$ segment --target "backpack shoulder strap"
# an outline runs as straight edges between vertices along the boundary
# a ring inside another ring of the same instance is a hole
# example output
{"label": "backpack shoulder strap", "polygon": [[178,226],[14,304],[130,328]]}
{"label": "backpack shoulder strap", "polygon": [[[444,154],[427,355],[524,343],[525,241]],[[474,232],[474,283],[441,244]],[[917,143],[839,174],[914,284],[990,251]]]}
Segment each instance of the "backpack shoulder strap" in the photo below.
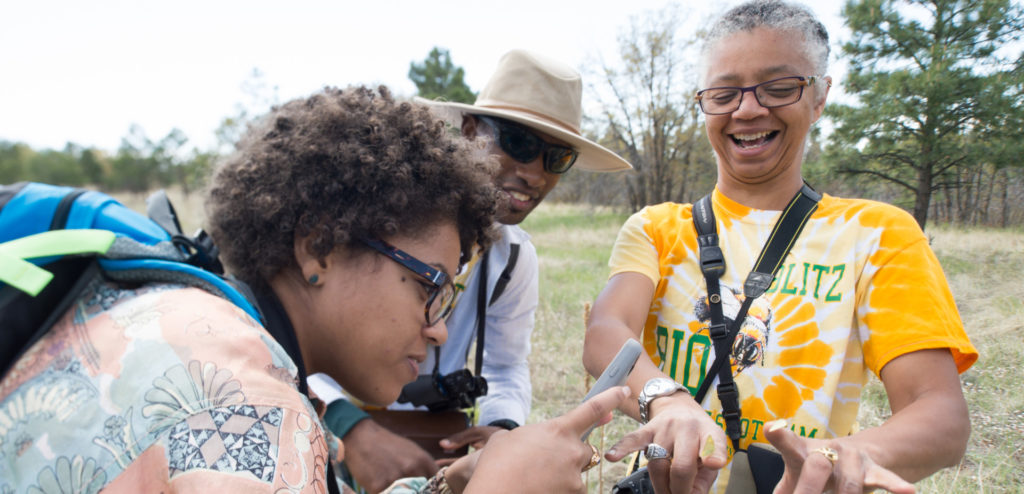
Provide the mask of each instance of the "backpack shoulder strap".
{"label": "backpack shoulder strap", "polygon": [[[138,283],[156,281],[180,283],[201,288],[229,300],[259,322],[266,322],[245,285],[210,268],[211,262],[197,262],[199,250],[209,257],[210,250],[195,249],[196,241],[178,242],[167,232],[151,220],[125,207],[109,196],[100,192],[33,183],[0,186],[0,328],[5,329],[0,336],[0,368],[6,369],[25,348],[44,334],[88,284],[99,275],[112,280]],[[217,260],[214,248],[212,258]]]}

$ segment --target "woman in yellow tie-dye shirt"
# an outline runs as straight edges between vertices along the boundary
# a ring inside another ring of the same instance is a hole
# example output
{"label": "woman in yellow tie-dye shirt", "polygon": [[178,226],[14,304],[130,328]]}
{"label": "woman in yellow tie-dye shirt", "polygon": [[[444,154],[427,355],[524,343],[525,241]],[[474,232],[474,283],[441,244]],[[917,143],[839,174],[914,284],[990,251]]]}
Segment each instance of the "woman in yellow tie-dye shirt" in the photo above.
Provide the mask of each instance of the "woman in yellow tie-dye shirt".
{"label": "woman in yellow tie-dye shirt", "polygon": [[[967,337],[940,266],[914,219],[898,208],[872,201],[835,198],[825,194],[786,258],[770,289],[752,303],[730,357],[742,412],[740,448],[745,451],[754,443],[770,443],[781,452],[785,470],[777,492],[814,491],[860,492],[868,487],[912,493],[913,482],[958,461],[965,451],[970,425],[958,377],[978,356]],[[783,209],[802,187],[801,162],[809,128],[822,114],[832,78],[825,76],[829,41],[824,28],[805,7],[777,1],[754,1],[729,10],[713,28],[704,48],[704,90],[698,93],[709,140],[716,153],[719,177],[711,200],[727,268],[721,278],[721,303],[728,322],[743,300],[743,284]],[[640,339],[648,350],[629,380],[636,397],[651,379],[668,378],[681,383],[652,396],[648,423],[622,440],[608,456],[613,460],[655,442],[672,457],[647,463],[657,493],[726,492],[732,472],[732,446],[723,431],[722,405],[713,390],[698,404],[693,398],[716,355],[709,335],[708,292],[700,267],[691,205],[667,203],[646,208],[630,218],[620,232],[611,256],[611,278],[594,306],[587,332],[584,361],[591,373],[599,373],[626,338]],[[869,372],[881,377],[894,415],[879,427],[859,431],[856,422],[860,396]],[[635,399],[626,411],[640,417]]]}

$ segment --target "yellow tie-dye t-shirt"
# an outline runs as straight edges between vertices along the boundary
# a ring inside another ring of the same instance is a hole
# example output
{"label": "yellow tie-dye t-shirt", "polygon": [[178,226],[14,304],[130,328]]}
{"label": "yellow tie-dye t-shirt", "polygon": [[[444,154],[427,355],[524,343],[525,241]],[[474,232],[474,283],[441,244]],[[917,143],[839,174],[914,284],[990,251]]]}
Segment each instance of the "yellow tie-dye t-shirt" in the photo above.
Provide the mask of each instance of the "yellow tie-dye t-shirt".
{"label": "yellow tie-dye t-shirt", "polygon": [[[752,303],[733,350],[731,364],[740,395],[742,415],[741,449],[753,442],[764,442],[763,425],[784,417],[798,435],[817,438],[844,436],[855,432],[859,399],[870,370],[877,375],[892,358],[921,349],[949,348],[961,373],[973,364],[978,355],[966,335],[943,272],[924,235],[912,217],[898,208],[874,201],[842,199],[825,195],[784,261],[770,289]],[[648,353],[662,370],[695,393],[715,356],[708,330],[709,319],[705,281],[698,265],[698,247],[689,204],[667,203],[646,208],[632,216],[621,229],[610,259],[611,275],[634,271],[648,276],[657,286],[641,339]],[[724,316],[732,321],[743,299],[742,286],[781,212],[755,210],[732,201],[716,190],[712,196],[721,249],[727,262],[721,289]],[[713,419],[724,427],[720,404],[712,386],[703,404]]]}

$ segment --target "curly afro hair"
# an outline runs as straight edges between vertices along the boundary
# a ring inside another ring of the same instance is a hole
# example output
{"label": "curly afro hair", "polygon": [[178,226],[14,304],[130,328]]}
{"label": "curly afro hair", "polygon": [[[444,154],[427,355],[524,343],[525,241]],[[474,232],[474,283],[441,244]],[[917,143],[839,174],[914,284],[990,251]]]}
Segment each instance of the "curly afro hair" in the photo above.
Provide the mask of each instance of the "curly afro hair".
{"label": "curly afro hair", "polygon": [[269,281],[282,270],[298,267],[294,255],[294,239],[309,237],[313,256],[325,257],[340,245],[363,249],[360,237],[381,238],[399,234],[417,237],[443,221],[454,221],[459,233],[463,264],[470,256],[473,245],[489,246],[498,197],[491,174],[495,163],[452,132],[423,105],[395,100],[385,86],[374,91],[365,87],[327,88],[307,98],[294,100],[277,107],[253,125],[217,169],[206,200],[208,226],[228,267],[236,276],[259,290],[267,289]]}

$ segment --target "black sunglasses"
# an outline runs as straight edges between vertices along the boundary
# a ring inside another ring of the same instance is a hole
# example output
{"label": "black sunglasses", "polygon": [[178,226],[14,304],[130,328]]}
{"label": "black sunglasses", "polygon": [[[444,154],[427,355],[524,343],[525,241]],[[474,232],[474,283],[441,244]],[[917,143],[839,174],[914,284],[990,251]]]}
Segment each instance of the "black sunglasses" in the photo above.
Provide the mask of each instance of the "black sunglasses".
{"label": "black sunglasses", "polygon": [[579,156],[579,152],[573,148],[547,142],[523,125],[502,118],[479,115],[475,116],[496,131],[496,140],[503,151],[518,162],[529,163],[536,159],[539,155],[543,154],[543,167],[546,172],[554,174],[562,174],[568,171]]}
{"label": "black sunglasses", "polygon": [[362,238],[363,243],[425,279],[431,285],[428,289],[428,297],[425,307],[425,317],[428,326],[433,326],[446,317],[453,308],[456,292],[454,285],[446,274],[417,259],[411,255],[385,242],[367,238]]}

